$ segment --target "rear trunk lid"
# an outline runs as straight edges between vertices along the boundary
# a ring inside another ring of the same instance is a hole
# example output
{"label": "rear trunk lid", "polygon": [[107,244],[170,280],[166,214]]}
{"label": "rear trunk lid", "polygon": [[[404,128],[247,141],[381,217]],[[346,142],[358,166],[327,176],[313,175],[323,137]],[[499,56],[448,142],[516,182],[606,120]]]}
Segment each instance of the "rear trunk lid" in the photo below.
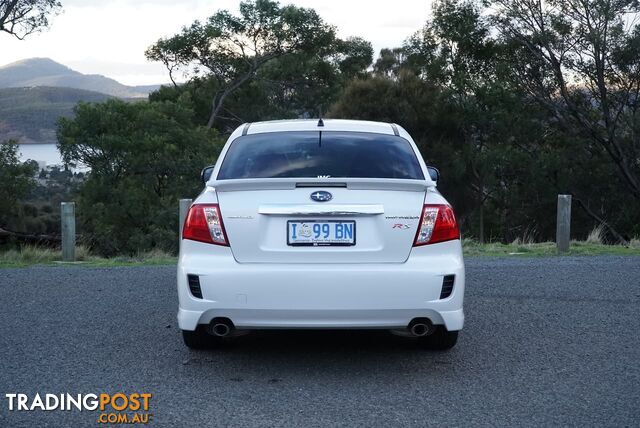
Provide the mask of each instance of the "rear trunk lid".
{"label": "rear trunk lid", "polygon": [[[216,189],[221,213],[231,249],[236,260],[241,263],[403,263],[409,256],[417,229],[428,184],[423,180],[376,179],[357,178],[329,179],[290,178],[219,180],[208,183]],[[289,221],[299,224],[328,223],[353,224],[353,244],[310,246],[291,246]],[[331,200],[323,202],[314,201],[311,195],[320,191],[331,193]]]}

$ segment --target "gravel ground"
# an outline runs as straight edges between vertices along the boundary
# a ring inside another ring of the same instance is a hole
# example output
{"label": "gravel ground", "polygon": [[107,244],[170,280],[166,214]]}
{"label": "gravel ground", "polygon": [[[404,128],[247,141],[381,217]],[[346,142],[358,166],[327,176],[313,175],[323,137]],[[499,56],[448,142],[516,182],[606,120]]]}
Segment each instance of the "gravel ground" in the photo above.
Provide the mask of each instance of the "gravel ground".
{"label": "gravel ground", "polygon": [[183,347],[175,319],[177,302],[173,267],[145,267],[127,268],[37,267],[25,269],[0,269],[0,426],[97,426],[98,412],[9,412],[5,393],[85,393],[152,392],[151,409],[153,426],[423,426],[514,425],[640,426],[640,257],[597,257],[509,259],[471,259],[467,261],[466,325],[454,350],[442,353],[423,351],[385,332],[289,332],[250,334],[225,350],[193,352]]}

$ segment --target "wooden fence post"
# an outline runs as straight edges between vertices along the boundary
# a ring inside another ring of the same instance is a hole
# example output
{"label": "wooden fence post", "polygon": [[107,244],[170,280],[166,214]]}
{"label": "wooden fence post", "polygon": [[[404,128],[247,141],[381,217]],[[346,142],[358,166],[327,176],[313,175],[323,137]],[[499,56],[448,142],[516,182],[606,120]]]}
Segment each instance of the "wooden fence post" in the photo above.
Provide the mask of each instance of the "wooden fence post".
{"label": "wooden fence post", "polygon": [[62,243],[61,242],[62,250],[62,260],[66,262],[71,262],[75,261],[76,228],[75,217],[75,202],[61,202],[61,221]]}
{"label": "wooden fence post", "polygon": [[556,237],[557,251],[561,253],[569,251],[570,241],[571,206],[572,195],[558,195],[557,206],[557,222]]}
{"label": "wooden fence post", "polygon": [[192,203],[192,199],[180,199],[179,202],[179,243],[182,239],[182,231],[187,214],[190,207]]}

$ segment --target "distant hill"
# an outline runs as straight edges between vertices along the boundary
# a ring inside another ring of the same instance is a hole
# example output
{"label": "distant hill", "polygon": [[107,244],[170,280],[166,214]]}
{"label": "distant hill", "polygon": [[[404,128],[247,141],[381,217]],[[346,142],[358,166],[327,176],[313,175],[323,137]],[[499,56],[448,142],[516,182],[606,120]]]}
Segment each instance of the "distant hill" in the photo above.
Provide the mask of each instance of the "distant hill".
{"label": "distant hill", "polygon": [[0,67],[0,142],[9,139],[15,139],[22,143],[55,143],[57,120],[61,117],[73,117],[73,108],[79,101],[92,102],[99,102],[115,97],[126,99],[146,99],[149,93],[157,89],[160,85],[128,86],[101,75],[85,75],[47,58],[30,58]]}
{"label": "distant hill", "polygon": [[65,87],[99,92],[116,97],[125,98],[146,98],[148,94],[159,87],[159,85],[131,86],[124,85],[113,79],[100,75],[87,75],[73,70],[48,58],[32,58],[19,61],[0,67],[0,88],[33,87],[41,86],[54,87]]}
{"label": "distant hill", "polygon": [[23,143],[56,143],[56,124],[60,117],[73,117],[73,108],[79,101],[92,102],[100,102],[114,97],[102,93],[71,88],[43,87],[36,87],[32,88],[10,88],[0,89],[0,142],[11,138]]}

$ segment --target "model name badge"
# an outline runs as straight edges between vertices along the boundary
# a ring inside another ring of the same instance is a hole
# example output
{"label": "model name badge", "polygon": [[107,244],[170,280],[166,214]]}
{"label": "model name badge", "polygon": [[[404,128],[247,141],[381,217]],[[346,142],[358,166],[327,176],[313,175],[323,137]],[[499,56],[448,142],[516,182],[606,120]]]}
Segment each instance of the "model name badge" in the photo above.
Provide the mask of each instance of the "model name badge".
{"label": "model name badge", "polygon": [[385,216],[385,219],[389,220],[400,219],[408,220],[417,219],[420,217],[416,216]]}
{"label": "model name badge", "polygon": [[392,228],[395,229],[402,229],[400,230],[410,229],[411,227],[411,225],[407,224],[401,224],[397,223],[399,224],[394,224]]}

